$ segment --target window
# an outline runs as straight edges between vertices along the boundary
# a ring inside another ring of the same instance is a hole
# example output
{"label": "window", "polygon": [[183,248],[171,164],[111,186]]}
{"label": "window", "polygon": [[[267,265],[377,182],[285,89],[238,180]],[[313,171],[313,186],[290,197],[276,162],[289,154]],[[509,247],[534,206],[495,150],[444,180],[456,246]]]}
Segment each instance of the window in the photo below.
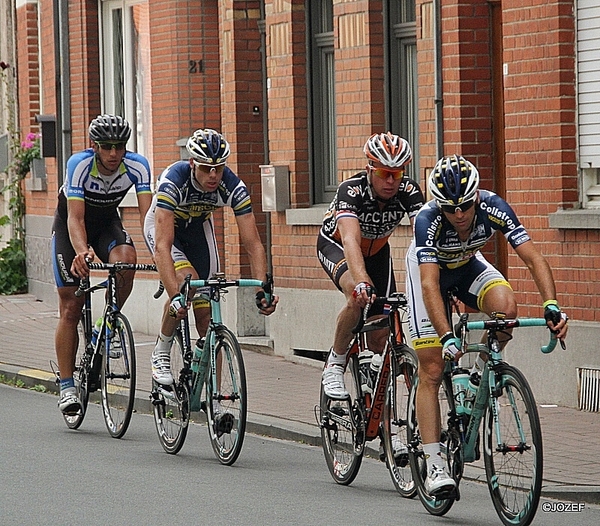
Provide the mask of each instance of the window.
{"label": "window", "polygon": [[390,0],[388,7],[389,19],[388,86],[388,98],[387,102],[389,126],[390,131],[406,139],[411,146],[413,153],[413,160],[407,170],[408,175],[419,182],[419,140],[418,117],[417,64],[415,0]]}
{"label": "window", "polygon": [[338,185],[337,172],[335,98],[333,16],[333,0],[321,0],[309,3],[310,9],[310,27],[311,67],[310,82],[312,91],[311,122],[312,171],[313,175],[313,190],[315,203],[322,203],[331,201]]}
{"label": "window", "polygon": [[600,16],[598,16],[597,0],[578,0],[577,5],[577,77],[578,107],[579,165],[582,178],[582,204],[584,208],[600,209],[600,63],[598,59],[600,52]]}
{"label": "window", "polygon": [[103,111],[124,116],[129,122],[132,128],[132,136],[128,144],[129,149],[145,155],[148,159],[152,159],[152,120],[150,92],[150,48],[148,3],[137,0],[109,0],[102,2],[102,47]]}

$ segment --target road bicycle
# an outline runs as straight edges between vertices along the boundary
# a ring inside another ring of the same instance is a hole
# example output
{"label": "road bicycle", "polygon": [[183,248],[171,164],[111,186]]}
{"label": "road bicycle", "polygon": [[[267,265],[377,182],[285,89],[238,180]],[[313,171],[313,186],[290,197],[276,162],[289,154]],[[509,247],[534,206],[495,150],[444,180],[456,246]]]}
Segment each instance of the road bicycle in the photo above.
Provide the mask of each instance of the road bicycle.
{"label": "road bicycle", "polygon": [[[223,465],[232,465],[237,459],[241,451],[244,439],[247,415],[247,399],[245,370],[242,353],[237,339],[233,332],[224,325],[222,318],[220,300],[229,287],[262,287],[269,300],[273,287],[272,277],[268,274],[266,282],[253,279],[226,280],[223,273],[218,273],[208,280],[191,280],[191,275],[187,276],[180,290],[185,297],[189,297],[191,287],[206,290],[197,296],[210,301],[211,316],[206,336],[192,347],[188,315],[181,320],[176,330],[171,350],[171,369],[175,383],[170,386],[164,386],[153,380],[151,396],[154,418],[159,439],[164,450],[171,454],[177,454],[183,446],[187,433],[191,412],[205,411],[210,440],[214,453]],[[154,296],[158,298],[163,290],[159,290]]]}
{"label": "road bicycle", "polygon": [[[89,278],[82,279],[74,295],[79,296],[86,295],[78,329],[78,347],[76,359],[76,366],[73,376],[78,397],[83,409],[72,415],[62,415],[69,429],[77,429],[81,426],[87,410],[90,394],[100,390],[104,418],[108,431],[113,438],[122,438],[128,429],[133,410],[136,382],[136,357],[133,331],[127,318],[121,311],[117,302],[117,281],[120,272],[137,270],[144,271],[156,271],[155,265],[122,263],[98,263],[88,262],[89,269],[108,271],[108,278],[95,285],[90,285]],[[92,293],[98,290],[105,290],[105,303],[100,325],[96,324],[92,317],[91,302]],[[59,383],[61,373],[53,366]]]}
{"label": "road bicycle", "polygon": [[[327,465],[334,480],[340,485],[349,485],[357,476],[365,450],[366,443],[379,437],[382,441],[383,449],[382,456],[385,461],[397,491],[405,497],[413,497],[416,491],[408,461],[407,452],[402,452],[408,442],[406,417],[408,396],[417,368],[417,358],[414,351],[406,344],[402,327],[407,314],[407,301],[403,293],[395,293],[388,297],[378,297],[371,305],[383,305],[386,316],[367,321],[369,307],[365,308],[357,326],[353,331],[355,335],[348,348],[345,381],[350,397],[344,400],[330,399],[321,385],[320,405],[315,407],[316,418],[321,431],[322,445]],[[387,328],[389,335],[381,356],[381,366],[370,386],[367,376],[370,365],[362,364],[363,356],[371,354],[367,348],[367,332]],[[399,445],[400,451],[394,454],[394,442]]]}
{"label": "road bicycle", "polygon": [[[479,321],[468,321],[468,313],[459,314],[459,320],[453,332],[461,339],[461,352],[466,353],[481,353],[487,357],[478,385],[475,393],[471,385],[466,389],[462,387],[453,388],[453,375],[468,376],[468,371],[462,369],[454,362],[448,362],[445,367],[439,397],[442,409],[441,449],[449,473],[456,482],[456,489],[444,495],[431,496],[425,491],[424,482],[427,472],[416,416],[415,401],[418,379],[413,382],[408,405],[408,457],[420,500],[429,513],[439,516],[446,514],[460,497],[459,483],[464,473],[464,465],[480,459],[480,426],[483,421],[483,454],[486,478],[494,507],[501,521],[508,526],[524,526],[530,524],[536,513],[541,493],[543,465],[542,435],[536,403],[530,387],[524,375],[516,368],[503,361],[501,342],[511,339],[509,329],[524,327],[547,327],[545,318],[508,319],[501,313],[493,313],[490,319]],[[474,330],[484,330],[485,343],[467,343],[468,333]],[[558,342],[552,333],[548,345],[540,347],[543,353],[552,352]],[[449,292],[449,305],[453,297]]]}

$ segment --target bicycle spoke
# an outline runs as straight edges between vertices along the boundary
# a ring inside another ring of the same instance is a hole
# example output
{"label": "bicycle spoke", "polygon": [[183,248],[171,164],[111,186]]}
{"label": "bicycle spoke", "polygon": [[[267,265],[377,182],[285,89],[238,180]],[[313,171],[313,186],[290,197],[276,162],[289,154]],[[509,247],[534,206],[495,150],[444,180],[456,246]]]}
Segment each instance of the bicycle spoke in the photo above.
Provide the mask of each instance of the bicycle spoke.
{"label": "bicycle spoke", "polygon": [[490,493],[497,512],[504,524],[524,526],[529,524],[534,518],[540,498],[543,466],[543,457],[540,424],[534,399],[527,382],[522,373],[513,367],[504,365],[498,371],[502,389],[498,396],[492,399],[492,405],[488,406],[485,419],[485,437],[484,458]]}
{"label": "bicycle spoke", "polygon": [[227,329],[221,328],[215,336],[216,352],[217,363],[212,365],[216,368],[216,386],[213,386],[213,380],[212,369],[207,376],[206,385],[207,398],[206,405],[208,419],[209,435],[213,449],[220,462],[228,466],[235,462],[241,451],[245,433],[247,410],[246,385],[245,370],[241,350],[235,336]]}
{"label": "bicycle spoke", "polygon": [[106,425],[109,432],[114,438],[121,438],[127,430],[132,415],[135,396],[136,376],[136,358],[133,333],[128,320],[123,314],[117,313],[110,319],[108,342],[108,346],[104,345],[104,350],[102,376],[102,403]]}

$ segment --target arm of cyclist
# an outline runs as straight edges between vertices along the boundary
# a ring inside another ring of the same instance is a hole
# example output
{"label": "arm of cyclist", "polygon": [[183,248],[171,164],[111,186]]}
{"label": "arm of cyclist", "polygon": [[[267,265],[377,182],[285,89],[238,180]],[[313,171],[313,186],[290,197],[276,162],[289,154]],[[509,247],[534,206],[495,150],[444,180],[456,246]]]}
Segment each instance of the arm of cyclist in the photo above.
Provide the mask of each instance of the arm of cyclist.
{"label": "arm of cyclist", "polygon": [[[266,281],[267,267],[265,250],[256,226],[255,215],[251,212],[236,217],[236,220],[240,234],[241,241],[249,257],[252,275],[257,279]],[[270,315],[275,311],[279,298],[269,292],[259,288],[256,293],[257,307],[262,315]]]}
{"label": "arm of cyclist", "polygon": [[151,205],[152,199],[152,194],[147,192],[137,193],[138,208],[140,216],[140,222],[143,233],[144,230],[144,223],[146,215]]}
{"label": "arm of cyclist", "polygon": [[423,299],[428,315],[433,326],[440,338],[440,342],[442,346],[442,357],[446,360],[458,360],[462,354],[460,351],[461,343],[459,338],[455,337],[451,326],[447,319],[445,306],[439,283],[440,273],[438,263],[422,263],[419,266]]}
{"label": "arm of cyclist", "polygon": [[367,273],[363,255],[361,248],[361,234],[359,221],[354,217],[343,217],[338,220],[338,229],[340,234],[345,257],[349,271],[355,285],[352,296],[357,306],[363,308],[374,300],[376,296],[374,288],[371,284],[371,279]]}
{"label": "arm of cyclist", "polygon": [[180,285],[178,281],[171,253],[171,249],[174,241],[174,213],[167,209],[157,208],[155,214],[155,249],[154,258],[160,278],[170,299],[169,311],[169,315],[174,318],[181,319],[187,315],[188,302],[186,298],[181,298]]}
{"label": "arm of cyclist", "polygon": [[548,326],[556,335],[559,340],[563,341],[566,337],[568,328],[567,322],[568,318],[564,312],[562,312],[556,300],[556,290],[551,268],[546,260],[532,241],[527,241],[516,248],[516,252],[529,269],[539,291],[543,301],[544,315],[547,321]]}
{"label": "arm of cyclist", "polygon": [[74,199],[69,199],[67,204],[68,208],[68,215],[67,224],[70,240],[76,254],[73,261],[70,271],[79,278],[83,278],[88,276],[90,271],[86,263],[93,261],[95,257],[95,251],[87,244],[87,234],[85,226],[85,204],[84,200]]}

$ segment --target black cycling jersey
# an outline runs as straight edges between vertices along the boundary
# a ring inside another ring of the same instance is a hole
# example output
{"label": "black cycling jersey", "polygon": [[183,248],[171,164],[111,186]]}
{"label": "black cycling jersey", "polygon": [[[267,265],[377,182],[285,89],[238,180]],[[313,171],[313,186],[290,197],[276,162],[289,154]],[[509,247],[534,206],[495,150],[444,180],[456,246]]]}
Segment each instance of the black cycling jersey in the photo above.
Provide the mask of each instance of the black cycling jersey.
{"label": "black cycling jersey", "polygon": [[423,194],[418,184],[407,177],[403,178],[397,194],[380,209],[380,201],[376,198],[368,181],[367,173],[363,171],[340,184],[335,196],[324,217],[321,233],[325,237],[337,242],[341,241],[338,229],[338,220],[342,217],[356,217],[359,221],[361,233],[361,247],[363,255],[367,257],[374,255],[385,246],[394,229],[399,225],[405,214],[411,217],[415,216],[424,202]]}

